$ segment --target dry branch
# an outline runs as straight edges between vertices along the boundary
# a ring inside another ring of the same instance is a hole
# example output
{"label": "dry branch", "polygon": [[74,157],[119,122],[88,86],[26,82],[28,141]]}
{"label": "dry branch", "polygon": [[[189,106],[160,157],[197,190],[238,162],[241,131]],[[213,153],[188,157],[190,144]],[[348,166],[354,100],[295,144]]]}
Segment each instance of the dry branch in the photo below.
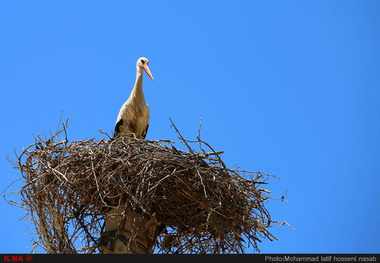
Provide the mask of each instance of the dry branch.
{"label": "dry branch", "polygon": [[[227,168],[221,157],[222,151],[216,151],[207,143],[200,139],[200,129],[196,142],[184,139],[177,128],[172,123],[181,141],[176,143],[168,140],[139,140],[119,141],[111,139],[76,141],[70,143],[67,139],[67,123],[47,140],[45,136],[35,136],[36,141],[22,152],[15,165],[21,172],[25,182],[21,190],[22,204],[30,219],[34,224],[38,237],[35,243],[49,253],[98,253],[105,216],[110,209],[123,205],[130,210],[142,214],[157,224],[165,225],[167,231],[159,236],[155,245],[156,252],[163,253],[243,253],[246,247],[251,246],[259,252],[258,243],[265,238],[272,240],[276,239],[268,230],[273,224],[269,213],[264,205],[270,192],[262,187],[270,175]],[[186,146],[188,151],[179,150],[178,145]],[[194,144],[199,146],[200,152],[190,146]],[[63,135],[65,139],[60,140],[56,139]]]}

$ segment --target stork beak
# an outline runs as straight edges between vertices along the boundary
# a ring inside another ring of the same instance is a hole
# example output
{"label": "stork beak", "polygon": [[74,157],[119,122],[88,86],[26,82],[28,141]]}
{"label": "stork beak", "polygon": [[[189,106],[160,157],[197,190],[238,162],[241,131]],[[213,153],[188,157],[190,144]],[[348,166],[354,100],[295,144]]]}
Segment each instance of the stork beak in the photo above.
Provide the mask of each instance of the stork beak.
{"label": "stork beak", "polygon": [[152,80],[153,82],[154,80],[154,79],[147,64],[146,63],[143,67],[144,70],[147,74]]}

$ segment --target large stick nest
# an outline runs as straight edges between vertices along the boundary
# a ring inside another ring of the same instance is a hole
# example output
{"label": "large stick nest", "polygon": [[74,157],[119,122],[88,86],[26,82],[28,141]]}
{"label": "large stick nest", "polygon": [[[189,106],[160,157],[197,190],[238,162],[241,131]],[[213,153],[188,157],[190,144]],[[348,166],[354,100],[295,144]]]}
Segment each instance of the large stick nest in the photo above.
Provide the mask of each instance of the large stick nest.
{"label": "large stick nest", "polygon": [[[221,157],[222,152],[217,152],[198,136],[196,141],[185,140],[174,125],[180,140],[176,142],[165,140],[129,140],[121,141],[110,139],[76,141],[68,142],[67,137],[67,121],[62,128],[49,138],[45,136],[35,136],[35,143],[26,148],[18,158],[16,166],[21,172],[25,182],[21,190],[21,204],[34,224],[36,231],[35,248],[39,246],[49,253],[98,253],[99,245],[98,241],[103,228],[105,215],[110,208],[122,205],[129,209],[140,212],[149,218],[167,226],[167,231],[160,236],[155,245],[155,251],[159,253],[243,253],[249,245],[259,252],[258,242],[266,238],[270,240],[276,239],[268,230],[274,223],[264,205],[270,192],[262,187],[270,176],[259,172],[250,172],[227,168]],[[180,150],[181,146],[188,151]],[[194,144],[198,150],[193,149]]]}

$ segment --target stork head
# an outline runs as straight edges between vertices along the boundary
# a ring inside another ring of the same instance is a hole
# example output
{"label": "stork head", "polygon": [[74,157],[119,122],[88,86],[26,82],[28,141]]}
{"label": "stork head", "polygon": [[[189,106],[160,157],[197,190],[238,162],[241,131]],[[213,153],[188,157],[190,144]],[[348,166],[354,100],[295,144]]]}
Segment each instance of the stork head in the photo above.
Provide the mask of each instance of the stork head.
{"label": "stork head", "polygon": [[139,58],[137,62],[136,67],[142,68],[153,81],[154,81],[154,79],[150,71],[148,64],[149,64],[149,60],[147,58],[143,57]]}

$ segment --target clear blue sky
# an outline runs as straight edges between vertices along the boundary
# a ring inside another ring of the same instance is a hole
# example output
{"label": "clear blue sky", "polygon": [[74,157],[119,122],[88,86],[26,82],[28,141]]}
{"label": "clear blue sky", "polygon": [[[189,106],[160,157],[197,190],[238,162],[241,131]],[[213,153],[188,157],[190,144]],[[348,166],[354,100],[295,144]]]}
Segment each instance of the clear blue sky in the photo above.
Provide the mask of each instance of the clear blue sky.
{"label": "clear blue sky", "polygon": [[[217,150],[225,150],[224,161],[232,168],[235,164],[243,169],[274,174],[282,180],[271,180],[268,187],[276,198],[288,191],[289,204],[280,201],[267,203],[273,219],[288,222],[298,231],[285,227],[271,229],[281,241],[261,243],[261,252],[318,253],[380,252],[380,37],[380,2],[376,0],[312,1],[140,1],[1,1],[0,6],[0,118],[1,122],[0,137],[0,192],[20,175],[5,161],[5,156],[34,143],[33,136],[55,130],[62,110],[65,118],[73,118],[68,134],[70,141],[103,136],[98,129],[111,133],[120,107],[128,97],[135,81],[135,64],[138,57],[147,56],[155,82],[145,76],[144,90],[151,112],[148,139],[176,139],[167,116],[172,118],[185,137],[192,139],[196,137],[200,117],[203,117],[203,138]],[[23,214],[21,209],[9,206],[1,197],[0,204],[0,253],[29,253],[32,235],[21,235],[34,230],[26,221],[18,221]],[[17,183],[9,190],[16,190],[22,183]]]}

